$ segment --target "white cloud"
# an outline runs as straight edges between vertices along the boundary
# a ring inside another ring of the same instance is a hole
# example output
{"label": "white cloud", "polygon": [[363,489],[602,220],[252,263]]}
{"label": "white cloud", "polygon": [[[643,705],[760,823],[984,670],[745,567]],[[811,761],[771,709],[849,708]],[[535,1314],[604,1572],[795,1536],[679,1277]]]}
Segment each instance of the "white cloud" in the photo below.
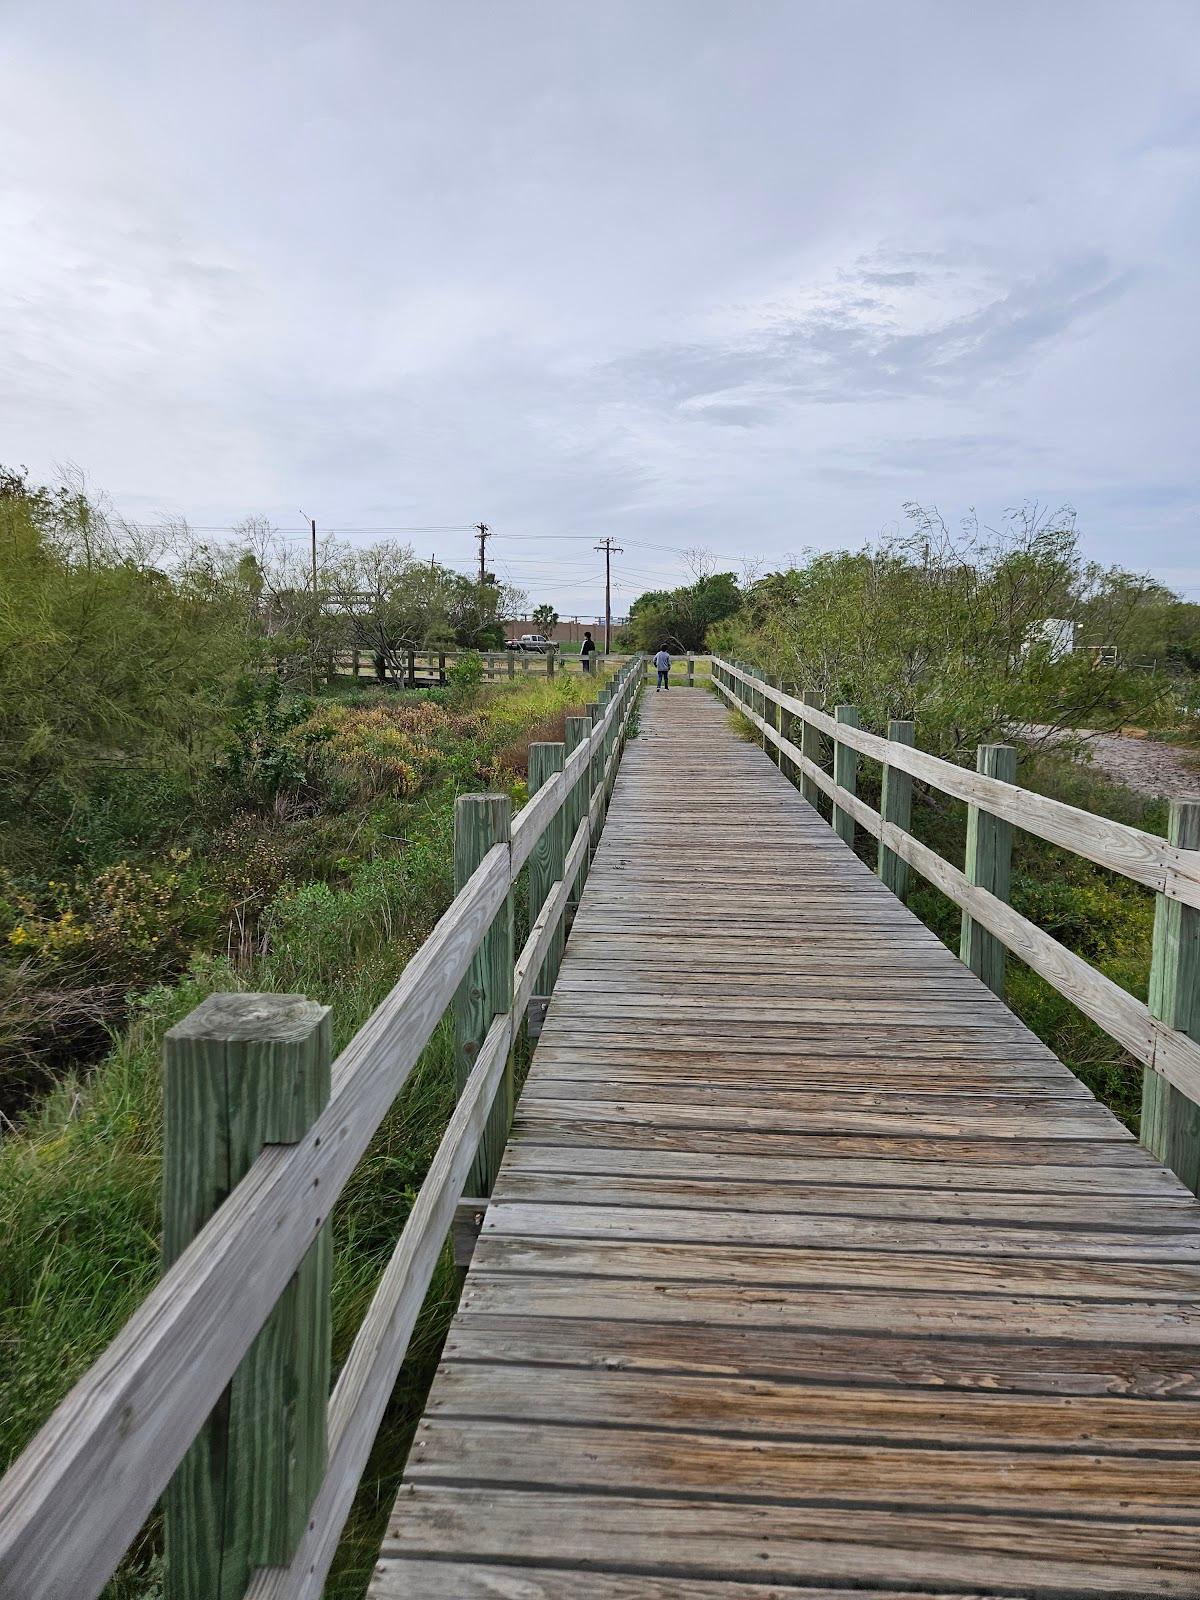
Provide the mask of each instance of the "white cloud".
{"label": "white cloud", "polygon": [[[770,555],[874,535],[913,497],[951,507],[1075,499],[1089,545],[1100,558],[1191,573],[1198,502],[1193,428],[1200,394],[1195,273],[1200,126],[1194,111],[1200,48],[1190,0],[1132,8],[1083,0],[986,8],[870,0],[822,9],[779,0],[664,0],[660,5],[553,0],[432,7],[213,4],[199,9],[16,0],[0,76],[0,456],[45,474],[74,459],[131,512],[181,511],[210,524],[259,510],[292,521],[301,503],[334,526],[493,522],[497,555],[568,605],[597,602],[586,553],[595,533],[681,548],[702,544]],[[643,549],[628,571],[669,578],[677,558]],[[555,590],[550,534],[577,533]],[[449,559],[469,557],[467,534],[441,541]]]}

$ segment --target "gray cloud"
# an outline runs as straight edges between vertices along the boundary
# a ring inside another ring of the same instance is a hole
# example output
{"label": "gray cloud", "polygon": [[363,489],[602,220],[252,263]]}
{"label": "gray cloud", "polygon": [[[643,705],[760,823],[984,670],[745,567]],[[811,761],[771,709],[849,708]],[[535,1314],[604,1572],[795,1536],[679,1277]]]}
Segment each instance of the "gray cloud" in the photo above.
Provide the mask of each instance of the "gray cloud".
{"label": "gray cloud", "polygon": [[[737,342],[657,346],[614,364],[610,375],[616,383],[638,385],[662,404],[689,405],[692,414],[724,422],[737,406],[729,397],[742,386],[772,385],[779,407],[788,402],[840,403],[972,392],[982,384],[1016,378],[1044,347],[1132,288],[1136,274],[1116,271],[1107,260],[1093,257],[1067,261],[990,299],[967,314],[948,317],[921,331],[903,331],[888,316],[871,314],[878,303],[851,296],[755,330]],[[916,274],[898,273],[899,287],[911,287]],[[722,396],[721,404],[695,405],[708,396]],[[891,274],[874,272],[861,277],[884,282]],[[767,408],[755,406],[755,420],[764,420]]]}
{"label": "gray cloud", "polygon": [[[294,526],[301,506],[330,526],[493,523],[497,557],[565,607],[599,603],[589,544],[609,531],[630,545],[627,588],[678,575],[678,550],[700,543],[782,559],[787,550],[869,537],[912,497],[997,510],[1027,496],[1077,502],[1089,550],[1100,558],[1191,571],[1200,496],[1192,431],[1200,394],[1194,263],[1200,242],[1196,99],[1200,46],[1191,0],[1159,0],[1149,13],[1066,0],[1058,7],[946,8],[936,0],[815,8],[769,0],[745,8],[710,0],[515,1],[508,7],[267,6],[270,22],[230,0],[197,9],[14,0],[0,66],[0,455],[45,475],[72,459],[131,513],[178,512],[217,526],[257,511]],[[913,114],[906,85],[937,83],[936,110]],[[439,537],[439,555],[469,561],[467,531]]]}

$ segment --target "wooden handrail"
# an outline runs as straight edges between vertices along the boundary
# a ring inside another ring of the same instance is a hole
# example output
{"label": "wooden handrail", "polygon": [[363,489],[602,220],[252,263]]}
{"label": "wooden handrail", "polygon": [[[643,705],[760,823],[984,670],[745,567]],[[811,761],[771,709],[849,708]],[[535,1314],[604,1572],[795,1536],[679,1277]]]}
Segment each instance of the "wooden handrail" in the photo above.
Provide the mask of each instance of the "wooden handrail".
{"label": "wooden handrail", "polygon": [[[493,846],[407,966],[394,988],[333,1063],[330,1102],[296,1144],[267,1146],[242,1181],[162,1278],[101,1357],[78,1382],[0,1482],[0,1594],[7,1600],[92,1600],[102,1589],[269,1315],[427,1044],[539,836],[572,792],[566,770],[518,815],[507,842]],[[492,1025],[329,1405],[329,1469],[314,1506],[309,1533],[291,1565],[260,1574],[253,1594],[318,1594],[457,1200],[454,1178],[469,1169],[502,1067],[523,1014],[516,1004]],[[622,742],[613,738],[609,757],[571,847],[572,868],[551,889],[554,911],[535,925],[517,963],[518,991],[529,1002],[522,974],[537,971],[551,918],[561,913]],[[632,657],[611,681],[615,691],[570,768],[576,777],[631,714],[641,676],[639,657]]]}
{"label": "wooden handrail", "polygon": [[910,746],[901,745],[863,729],[851,728],[804,701],[766,684],[724,659],[714,657],[714,668],[777,704],[794,717],[875,760],[897,768],[951,796],[979,806],[1032,834],[1068,849],[1108,869],[1191,906],[1200,908],[1200,852],[1180,850],[1160,837],[959,766]]}
{"label": "wooden handrail", "polygon": [[[714,680],[720,692],[841,810],[922,875],[1081,1010],[1147,1068],[1161,1076],[1194,1101],[1200,1101],[1200,1043],[1154,1017],[1148,1007],[1000,899],[968,880],[965,874],[847,790],[729,686],[734,682],[782,707],[794,717],[881,762],[909,773],[937,788],[1150,887],[1190,905],[1200,883],[1200,851],[1180,851],[1154,836],[963,768],[836,720],[720,658],[714,658]],[[1089,849],[1072,842],[1075,837],[1086,839]]]}

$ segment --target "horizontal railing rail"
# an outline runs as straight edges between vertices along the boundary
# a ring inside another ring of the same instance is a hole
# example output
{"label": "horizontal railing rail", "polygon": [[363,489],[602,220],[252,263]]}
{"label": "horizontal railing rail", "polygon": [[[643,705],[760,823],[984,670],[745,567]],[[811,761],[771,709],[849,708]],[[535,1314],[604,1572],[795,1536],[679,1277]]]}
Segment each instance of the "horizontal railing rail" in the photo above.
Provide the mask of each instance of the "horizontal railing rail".
{"label": "horizontal railing rail", "polygon": [[[771,684],[751,668],[714,657],[713,682],[724,698],[756,727],[799,776],[809,798],[814,787],[832,801],[835,828],[846,817],[876,838],[880,847],[880,875],[886,879],[886,853],[911,866],[952,900],[970,920],[1039,974],[1112,1037],[1143,1066],[1191,1102],[1200,1101],[1200,1044],[1192,1034],[1200,1022],[1200,919],[1200,850],[1179,841],[1193,838],[1189,818],[1200,813],[1198,802],[1177,803],[1172,809],[1172,837],[1167,840],[1051,799],[982,772],[971,772],[896,739],[861,730],[850,706],[831,716],[814,704]],[[967,803],[974,815],[997,819],[1071,851],[1157,892],[1161,899],[1156,925],[1150,1007],[1136,998],[1007,904],[1007,859],[989,887],[977,852],[964,873],[914,837],[907,827],[907,805],[902,824],[887,814],[886,776],[899,772]],[[854,783],[837,780],[854,769],[837,752],[854,752],[878,761],[885,771],[883,811],[875,810],[858,797]],[[808,729],[834,740],[834,776],[817,761]],[[1156,1105],[1153,1149],[1165,1159],[1171,1139]],[[799,746],[788,736],[795,721],[806,732]],[[911,740],[912,723],[902,725]]]}
{"label": "horizontal railing rail", "polygon": [[[189,1242],[105,1352],[67,1395],[0,1484],[0,1594],[7,1600],[85,1600],[98,1595],[222,1397],[328,1221],[341,1192],[448,1008],[455,1002],[456,1046],[472,1057],[459,1100],[327,1405],[326,1466],[286,1563],[262,1566],[237,1591],[261,1599],[319,1595],[468,1173],[479,1164],[509,1056],[598,838],[642,677],[640,657],[633,657],[603,686],[585,718],[568,720],[569,754],[556,745],[562,769],[540,785],[500,841],[487,848],[391,992],[332,1064],[329,1100],[294,1143],[267,1143],[234,1189]],[[514,963],[506,1003],[487,1018],[480,1044],[464,1038],[458,1003],[477,994],[467,976],[510,905],[516,879],[555,827],[559,846],[542,866],[529,936]],[[168,1589],[174,1596],[217,1594],[204,1572],[213,1551],[189,1552],[186,1541],[220,1539],[195,1507],[185,1510],[176,1549],[168,1539]]]}
{"label": "horizontal railing rail", "polygon": [[380,681],[375,662],[382,662],[382,681],[413,687],[445,687],[456,664],[469,656],[481,663],[484,681],[494,682],[525,677],[567,675],[596,675],[617,670],[632,659],[634,651],[596,651],[586,656],[556,647],[545,651],[515,649],[494,651],[416,650],[376,653],[367,648],[338,650],[331,659],[334,676],[348,676],[366,682]]}
{"label": "horizontal railing rail", "polygon": [[[598,652],[586,657],[556,647],[550,651],[424,651],[390,652],[383,669],[383,681],[415,688],[446,686],[456,663],[468,655],[478,658],[482,665],[484,681],[493,682],[526,677],[603,673],[618,670],[633,659],[630,651]],[[361,681],[378,682],[374,655],[366,649],[338,651],[332,658],[334,676],[349,676]],[[671,672],[689,684],[709,681],[711,657],[703,653],[672,653]]]}

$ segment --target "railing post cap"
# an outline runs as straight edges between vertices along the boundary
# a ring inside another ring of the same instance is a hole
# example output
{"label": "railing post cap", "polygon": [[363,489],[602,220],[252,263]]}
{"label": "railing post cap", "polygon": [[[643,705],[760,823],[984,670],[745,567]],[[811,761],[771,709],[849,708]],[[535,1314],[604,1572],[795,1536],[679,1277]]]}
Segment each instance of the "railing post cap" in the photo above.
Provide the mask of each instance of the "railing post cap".
{"label": "railing post cap", "polygon": [[167,1040],[220,1040],[231,1042],[277,1041],[292,1042],[307,1038],[329,1013],[330,1008],[299,994],[287,993],[220,991],[211,994],[167,1032]]}

